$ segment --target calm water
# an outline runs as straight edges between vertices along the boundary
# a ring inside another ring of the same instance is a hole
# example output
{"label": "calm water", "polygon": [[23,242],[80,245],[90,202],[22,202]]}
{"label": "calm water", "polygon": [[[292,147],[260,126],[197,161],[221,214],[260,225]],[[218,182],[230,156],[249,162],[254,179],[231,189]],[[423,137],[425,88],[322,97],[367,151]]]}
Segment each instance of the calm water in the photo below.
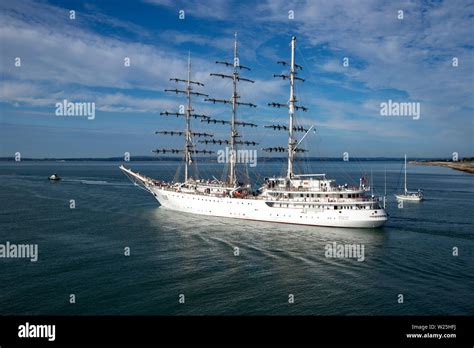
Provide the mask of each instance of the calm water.
{"label": "calm water", "polygon": [[[409,187],[424,189],[426,200],[421,203],[405,203],[403,210],[397,207],[392,195],[400,184],[402,162],[313,162],[316,172],[325,172],[342,183],[356,183],[362,172],[373,170],[376,193],[383,194],[385,167],[387,171],[388,211],[391,217],[385,228],[372,230],[307,227],[197,216],[160,209],[151,195],[134,187],[118,169],[118,163],[22,163],[0,163],[0,243],[38,243],[39,259],[37,263],[24,259],[0,259],[0,314],[225,314],[230,315],[247,314],[356,315],[394,314],[474,314],[474,176],[445,168],[429,167],[409,167]],[[352,259],[331,259],[324,256],[325,244],[338,242],[365,244],[365,262]],[[177,163],[132,163],[130,167],[150,176],[171,179]],[[281,170],[282,163],[262,163],[257,166],[261,177]],[[201,173],[219,175],[217,165],[208,164],[201,167]],[[49,182],[46,177],[56,171],[65,179],[60,182]],[[77,304],[68,303],[70,293],[75,293]],[[124,247],[131,247],[131,257],[123,256]],[[178,295],[185,294],[186,304],[178,304]],[[397,294],[404,294],[404,304],[397,303]],[[459,257],[452,256],[453,246],[459,247]],[[288,304],[289,293],[295,295],[295,304]],[[69,209],[69,199],[75,199],[76,209]],[[233,254],[236,245],[242,254],[237,257]]]}

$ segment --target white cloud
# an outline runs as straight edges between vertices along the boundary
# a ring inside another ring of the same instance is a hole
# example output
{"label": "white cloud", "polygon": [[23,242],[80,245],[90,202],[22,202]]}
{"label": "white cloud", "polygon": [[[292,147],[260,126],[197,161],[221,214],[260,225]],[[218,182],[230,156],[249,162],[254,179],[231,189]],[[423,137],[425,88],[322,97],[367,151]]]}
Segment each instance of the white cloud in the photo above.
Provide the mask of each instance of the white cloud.
{"label": "white cloud", "polygon": [[[284,16],[286,9],[294,9],[296,24],[303,36],[302,41],[309,40],[312,46],[327,44],[329,49],[340,57],[349,56],[352,62],[366,65],[352,77],[374,89],[391,88],[407,92],[411,98],[436,103],[443,102],[439,97],[443,96],[446,103],[455,103],[460,106],[473,106],[472,92],[474,68],[474,54],[471,48],[474,44],[474,3],[456,1],[428,4],[418,2],[404,1],[388,3],[379,1],[355,1],[338,0],[334,1],[307,1],[287,3],[283,1],[269,1],[259,7],[261,20],[266,20],[283,22],[289,20]],[[342,72],[338,65],[332,60],[328,62],[315,64],[325,71],[334,72]],[[453,56],[457,56],[464,65],[456,70],[450,64]],[[397,13],[401,8],[405,13],[405,20],[397,20]]]}
{"label": "white cloud", "polygon": [[[287,58],[289,53],[287,45],[290,34],[298,35],[298,59],[304,51],[315,55],[304,61],[304,74],[311,88],[298,96],[311,107],[307,117],[309,121],[331,129],[357,133],[368,129],[378,136],[398,136],[415,137],[434,133],[452,137],[460,143],[472,138],[472,113],[474,106],[474,34],[474,6],[472,2],[453,1],[432,3],[405,1],[390,3],[372,0],[300,1],[270,0],[253,4],[221,1],[201,2],[150,0],[146,3],[173,10],[184,9],[189,16],[222,25],[216,35],[199,31],[169,30],[153,33],[136,24],[110,17],[91,7],[89,12],[78,13],[76,22],[68,20],[67,9],[40,2],[21,1],[0,3],[0,38],[2,45],[0,72],[2,76],[1,100],[21,106],[46,107],[61,98],[94,100],[102,112],[155,112],[172,108],[183,102],[179,98],[165,97],[161,92],[166,87],[174,87],[168,77],[185,77],[187,53],[183,54],[184,45],[196,45],[211,49],[204,54],[193,54],[193,78],[207,84],[202,91],[216,98],[230,99],[231,85],[230,80],[211,78],[209,72],[226,72],[223,66],[216,66],[213,61],[232,58],[233,31],[238,30],[244,44],[239,46],[243,64],[256,67],[250,72],[243,71],[245,77],[257,80],[255,84],[239,84],[242,100],[257,103],[260,108],[240,112],[239,116],[261,120],[286,119],[286,115],[276,116],[265,108],[268,101],[286,102],[289,88],[283,81],[271,79],[272,66],[266,58]],[[389,127],[377,118],[376,107],[379,96],[391,94],[422,103],[422,123],[391,123]],[[98,23],[138,36],[159,38],[157,46],[116,33],[108,36],[92,31]],[[224,118],[229,108],[200,104],[199,108],[217,118]],[[358,99],[334,97],[336,88],[343,94],[350,90]],[[350,69],[343,69],[341,62],[343,56],[350,57]],[[22,68],[13,67],[14,57],[22,57]],[[459,68],[453,68],[450,63],[453,56],[459,57]],[[402,22],[396,18],[398,9],[405,10],[405,18]],[[295,21],[288,22],[288,9],[295,10]],[[122,60],[130,56],[131,67],[125,68]],[[323,93],[327,85],[334,95]],[[324,117],[310,113],[317,109]],[[322,90],[321,95],[315,92],[315,85]],[[269,76],[264,79],[262,71]]]}
{"label": "white cloud", "polygon": [[[132,98],[126,96],[125,91],[134,89],[157,91],[162,92],[164,88],[183,87],[168,81],[170,77],[186,78],[187,56],[169,46],[161,45],[157,47],[103,36],[88,30],[67,19],[67,11],[53,6],[34,3],[30,8],[21,2],[10,8],[6,4],[1,18],[0,39],[9,52],[2,52],[2,59],[8,64],[3,64],[0,71],[8,80],[15,81],[16,85],[5,85],[9,90],[1,95],[3,101],[29,103],[33,106],[45,106],[56,98],[47,98],[49,94],[64,91],[63,95],[80,96],[86,88],[119,88],[125,92],[114,94],[123,98],[115,98],[115,105],[104,104],[101,110],[113,112],[134,110],[140,112],[150,111],[153,103],[153,110],[167,108],[159,105],[162,99],[155,98],[156,102],[152,103],[153,98]],[[193,56],[193,78],[207,84],[202,91],[214,97],[230,99],[231,85],[229,80],[210,77],[209,71],[228,72],[220,66],[215,66],[214,61]],[[247,85],[241,84],[241,94],[253,103],[266,102],[266,98],[278,92],[281,87],[281,82],[257,80],[255,84]],[[228,47],[229,57],[232,53],[233,38],[212,39],[203,35],[181,33],[174,31],[161,33],[161,36],[171,35],[177,39],[178,43],[191,42],[205,45],[210,44]],[[127,27],[127,23],[111,19],[105,16],[107,23]],[[18,68],[13,65],[15,56],[22,59],[22,66]],[[41,88],[41,97],[27,92],[31,90]],[[105,18],[97,12],[93,17],[88,17],[89,21]],[[130,58],[131,67],[124,67],[124,57]],[[17,15],[17,11],[25,11],[21,17]],[[100,96],[104,93],[94,92]],[[83,14],[77,14],[78,18]]]}
{"label": "white cloud", "polygon": [[217,0],[195,1],[192,2],[180,0],[176,0],[172,1],[168,0],[146,0],[143,2],[150,4],[161,6],[176,10],[176,15],[178,18],[178,11],[184,10],[186,16],[189,15],[199,18],[216,19],[223,20],[231,18],[233,14],[231,9],[233,8],[229,0]]}

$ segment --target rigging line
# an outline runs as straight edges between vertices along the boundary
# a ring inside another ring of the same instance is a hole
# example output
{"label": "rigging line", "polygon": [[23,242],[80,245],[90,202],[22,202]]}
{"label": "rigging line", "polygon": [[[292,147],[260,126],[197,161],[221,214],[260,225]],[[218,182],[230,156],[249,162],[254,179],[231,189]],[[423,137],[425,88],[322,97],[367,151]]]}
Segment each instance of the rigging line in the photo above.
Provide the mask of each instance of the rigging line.
{"label": "rigging line", "polygon": [[[362,175],[365,176],[365,174],[368,174],[368,169],[363,168],[360,162],[355,156],[353,160],[348,159],[350,160],[347,162],[351,162],[355,164],[356,166],[355,170],[359,173],[358,177],[360,178]],[[356,182],[356,180],[354,180],[354,178],[351,179],[355,181],[353,182]]]}
{"label": "rigging line", "polygon": [[178,182],[180,181],[180,177],[183,164],[183,161],[179,161],[178,168],[177,166],[176,172],[172,180],[174,181],[172,182]]}
{"label": "rigging line", "polygon": [[[374,184],[373,172],[373,168],[371,165],[370,170],[370,188],[372,192],[373,190],[373,195],[376,196],[383,196],[380,192],[380,190],[378,189],[374,189],[375,185]],[[361,162],[360,160],[359,162]]]}
{"label": "rigging line", "polygon": [[358,168],[361,172],[362,174],[368,172],[367,165],[363,165],[361,161],[360,161],[358,156],[354,156],[354,161],[358,167]]}
{"label": "rigging line", "polygon": [[[309,173],[311,166],[309,162],[309,150],[308,152],[300,153],[295,155],[295,158],[298,170],[302,173]],[[299,112],[295,112],[294,122],[296,126],[302,126],[306,123],[301,120],[303,118]],[[304,89],[300,89],[298,84],[295,84],[294,88],[295,90],[295,94],[298,98],[299,102],[302,102],[304,98],[303,96],[303,92],[299,93]],[[299,139],[298,143],[302,141],[306,135],[306,133],[303,138]]]}
{"label": "rigging line", "polygon": [[354,161],[361,171],[363,173],[367,172],[368,170],[362,163],[362,161],[360,161],[358,156],[354,156]]}
{"label": "rigging line", "polygon": [[[297,46],[296,48],[299,54],[303,60],[304,64],[308,67],[307,70],[312,78],[312,79],[316,80],[316,77],[312,70],[312,69],[308,68],[310,67],[310,65],[306,59],[305,56],[300,48]],[[362,169],[362,175],[364,172],[363,168],[358,164],[360,168],[358,169]],[[352,181],[354,179],[348,174],[347,174]]]}
{"label": "rigging line", "polygon": [[[306,67],[307,65],[308,67],[307,71],[308,70],[311,77],[315,80],[316,78],[315,74],[313,73],[312,69],[309,69],[310,66],[305,57],[305,56],[298,46],[296,48],[303,61]],[[355,161],[358,166],[361,171],[361,174],[364,174],[366,171],[366,169],[365,169],[357,158],[356,156]]]}
{"label": "rigging line", "polygon": [[[322,146],[317,146],[315,153],[316,157],[319,158],[319,162],[323,164],[324,165],[329,166],[332,161],[327,160],[326,156],[322,156]],[[339,169],[341,165],[340,163],[334,161],[336,164],[339,173],[341,173],[351,180],[349,180],[349,182],[353,181],[353,178],[349,175],[347,174],[345,169]],[[317,142],[320,144],[322,143],[321,135],[317,132],[315,137]],[[315,163],[315,166],[317,167],[319,166]],[[319,165],[320,168],[322,166],[320,165]]]}
{"label": "rigging line", "polygon": [[315,77],[315,76],[312,71],[309,67],[311,66],[307,61],[305,58],[305,56],[302,51],[299,47],[300,46],[296,46],[296,49],[299,54],[303,60],[304,64],[304,66],[307,68],[304,70],[308,71],[311,76],[311,77]]}
{"label": "rigging line", "polygon": [[[309,157],[310,159],[310,153],[312,149],[312,146],[310,150],[306,153],[299,154],[301,162],[303,163],[303,165],[308,173],[312,172],[315,170],[313,161],[310,162]],[[296,85],[296,94],[298,97],[299,101],[303,104],[304,104],[305,97],[305,93],[304,93],[302,88],[300,89],[299,85]],[[304,118],[301,113],[297,112],[296,122],[298,126],[309,126],[309,123],[302,120]],[[315,124],[311,124],[312,127]]]}
{"label": "rigging line", "polygon": [[[345,179],[349,179],[349,183],[351,182],[355,184],[357,184],[358,183],[345,167],[346,166],[339,161],[337,160],[335,161],[333,161],[336,165],[339,173],[341,173],[347,178]],[[328,163],[332,162],[328,160],[327,163]]]}
{"label": "rigging line", "polygon": [[[301,153],[296,156],[296,160],[297,166],[301,174],[302,173],[309,173],[310,168],[309,159],[309,152],[310,151]],[[298,141],[297,146],[298,146],[303,143],[304,139],[305,140],[305,136]],[[307,132],[306,135],[308,134]]]}
{"label": "rigging line", "polygon": [[371,185],[370,183],[371,189],[371,195],[373,195],[375,197],[380,197],[384,195],[380,193],[378,189],[375,189],[374,181],[373,176],[373,169],[371,166]]}
{"label": "rigging line", "polygon": [[400,169],[398,176],[397,188],[396,191],[398,192],[401,188],[401,180],[402,174],[404,167],[404,165],[402,165],[402,167]]}
{"label": "rigging line", "polygon": [[[350,158],[352,157],[349,157],[349,161],[347,162],[350,162],[355,163],[355,164],[357,168],[356,169],[361,173],[358,175],[363,175],[368,172],[368,169],[364,168],[361,163],[357,156],[354,156],[352,161]],[[352,176],[351,179],[352,180],[353,180],[356,182]],[[348,175],[350,176],[349,173]],[[359,177],[360,179],[360,176]]]}
{"label": "rigging line", "polygon": [[143,185],[145,184],[140,184],[138,180],[134,178],[131,177],[128,173],[124,172],[125,176],[131,181],[133,185],[148,192],[152,192]]}
{"label": "rigging line", "polygon": [[[192,163],[194,178],[196,180],[200,179],[200,173],[198,163],[199,154],[196,154],[195,157],[192,158]],[[192,143],[193,149],[197,149],[197,143],[194,136],[192,136]]]}

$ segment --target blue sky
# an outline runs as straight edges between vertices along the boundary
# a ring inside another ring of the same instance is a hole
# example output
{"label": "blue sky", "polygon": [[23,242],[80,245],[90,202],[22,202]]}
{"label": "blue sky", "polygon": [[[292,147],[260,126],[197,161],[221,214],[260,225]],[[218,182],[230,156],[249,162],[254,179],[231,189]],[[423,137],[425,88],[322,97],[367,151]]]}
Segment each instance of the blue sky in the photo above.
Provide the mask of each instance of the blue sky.
{"label": "blue sky", "polygon": [[[297,36],[296,62],[304,66],[301,75],[307,82],[298,84],[297,96],[310,111],[296,115],[300,125],[316,125],[317,133],[306,140],[304,146],[315,156],[341,156],[344,151],[353,156],[371,156],[450,157],[454,151],[461,156],[473,156],[474,64],[474,1],[285,1],[281,0],[253,1],[219,1],[145,0],[141,1],[3,1],[0,5],[1,80],[0,103],[0,156],[11,156],[20,151],[23,157],[100,157],[131,155],[151,155],[151,150],[160,147],[181,147],[182,139],[156,136],[155,130],[177,130],[182,128],[183,120],[158,115],[163,110],[176,111],[183,99],[163,92],[164,88],[176,86],[169,77],[185,78],[187,54],[192,53],[193,78],[206,84],[200,91],[217,98],[230,99],[231,81],[211,78],[209,72],[226,72],[224,67],[213,64],[217,60],[232,60],[233,33],[238,32],[240,63],[253,69],[242,73],[256,84],[240,84],[241,99],[259,105],[256,109],[239,109],[239,119],[263,125],[288,122],[285,110],[268,108],[267,103],[273,101],[285,103],[289,96],[288,84],[271,76],[284,72],[276,60],[289,60],[291,35]],[[57,117],[54,105],[64,99],[76,102],[95,102],[97,115],[93,121],[83,117]],[[380,115],[380,103],[390,100],[402,102],[420,102],[422,115],[418,121],[408,117],[384,117]],[[287,135],[260,127],[254,130],[242,129],[243,138],[262,142],[257,148],[285,145]],[[197,111],[222,120],[230,117],[230,107],[208,104],[197,98],[194,106]],[[195,121],[195,130],[215,133],[217,137],[224,137],[230,132],[223,126],[207,126]],[[76,10],[76,20],[69,19],[69,10]],[[130,57],[131,67],[124,67],[124,57]],[[185,10],[185,20],[179,20],[179,10]],[[15,57],[21,57],[21,67],[15,67]],[[349,67],[343,67],[343,57],[349,57]],[[459,66],[452,67],[453,57],[458,58]],[[398,19],[398,10],[403,10],[404,19]],[[287,18],[290,10],[294,11],[294,19]]]}

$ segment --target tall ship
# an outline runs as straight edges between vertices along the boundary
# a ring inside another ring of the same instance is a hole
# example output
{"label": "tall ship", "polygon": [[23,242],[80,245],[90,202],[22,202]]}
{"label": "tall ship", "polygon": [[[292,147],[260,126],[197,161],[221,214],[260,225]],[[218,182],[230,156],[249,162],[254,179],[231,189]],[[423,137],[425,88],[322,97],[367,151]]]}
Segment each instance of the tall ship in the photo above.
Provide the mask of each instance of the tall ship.
{"label": "tall ship", "polygon": [[[289,81],[289,99],[287,103],[268,103],[271,107],[288,108],[288,125],[275,124],[263,126],[288,132],[288,142],[286,146],[268,147],[262,151],[287,154],[287,164],[286,175],[264,178],[259,189],[253,191],[251,183],[243,183],[236,170],[237,158],[237,148],[241,146],[257,146],[258,142],[241,139],[240,127],[258,127],[253,123],[237,120],[237,109],[243,106],[253,108],[255,104],[240,101],[240,97],[237,89],[240,82],[255,83],[241,76],[241,71],[251,69],[240,64],[238,56],[237,36],[235,36],[233,51],[233,62],[217,61],[216,63],[231,69],[229,74],[212,73],[209,75],[232,80],[232,94],[230,99],[215,99],[193,89],[205,86],[200,82],[191,80],[191,62],[189,57],[187,79],[173,78],[169,80],[186,85],[184,89],[166,89],[167,92],[185,95],[188,102],[184,113],[162,112],[164,116],[184,117],[185,129],[181,131],[156,131],[163,135],[175,135],[184,137],[184,147],[177,149],[158,149],[153,151],[159,154],[182,154],[184,163],[184,182],[168,182],[148,177],[121,165],[120,169],[135,185],[139,185],[153,195],[162,208],[189,213],[246,220],[318,226],[360,228],[379,228],[387,221],[388,217],[378,197],[369,194],[367,182],[361,179],[358,186],[339,185],[324,174],[307,174],[294,172],[295,157],[306,150],[300,147],[303,140],[313,127],[306,129],[295,122],[296,112],[308,110],[298,103],[295,93],[295,82],[305,80],[297,75],[303,67],[295,63],[296,38],[292,36],[290,61],[278,61],[288,70],[286,74],[273,75]],[[194,156],[200,154],[212,154],[213,151],[197,148],[198,144],[228,146],[229,158],[226,179],[200,179],[190,174],[190,169],[195,163]],[[196,114],[191,104],[193,96],[204,97],[207,102],[228,104],[231,108],[231,118],[226,120],[218,120],[206,115]],[[217,124],[230,126],[229,139],[215,139],[213,134],[193,131],[191,122],[199,121],[203,124]],[[305,133],[298,141],[297,132]]]}

